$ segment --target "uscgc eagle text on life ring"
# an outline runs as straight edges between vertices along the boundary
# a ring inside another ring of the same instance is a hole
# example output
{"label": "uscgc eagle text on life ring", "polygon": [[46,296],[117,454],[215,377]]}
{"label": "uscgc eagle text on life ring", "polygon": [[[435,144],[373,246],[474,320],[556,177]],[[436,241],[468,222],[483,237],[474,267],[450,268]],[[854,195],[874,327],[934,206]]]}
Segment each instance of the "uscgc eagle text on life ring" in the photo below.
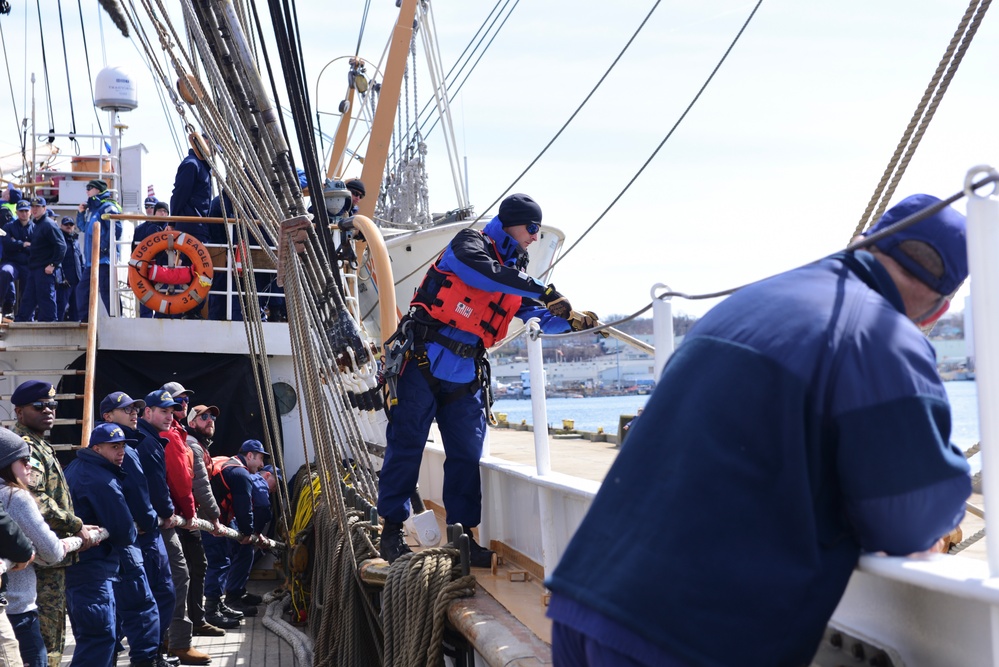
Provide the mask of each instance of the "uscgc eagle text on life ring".
{"label": "uscgc eagle text on life ring", "polygon": [[[165,314],[178,314],[200,307],[205,301],[211,288],[214,269],[211,257],[206,247],[190,234],[173,231],[163,231],[150,236],[138,245],[131,255],[128,274],[129,284],[141,304],[154,311]],[[164,251],[177,251],[189,259],[190,266],[169,267],[156,265],[150,260]]]}

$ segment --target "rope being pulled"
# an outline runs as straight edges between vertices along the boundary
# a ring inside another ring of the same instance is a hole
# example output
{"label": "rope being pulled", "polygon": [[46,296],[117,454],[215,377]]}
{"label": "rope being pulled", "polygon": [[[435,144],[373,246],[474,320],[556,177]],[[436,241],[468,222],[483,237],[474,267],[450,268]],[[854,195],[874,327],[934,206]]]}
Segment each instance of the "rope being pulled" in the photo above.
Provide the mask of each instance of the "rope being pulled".
{"label": "rope being pulled", "polygon": [[472,575],[461,576],[458,550],[450,547],[439,547],[401,556],[391,567],[382,596],[382,615],[385,649],[384,664],[396,667],[421,667],[425,665],[443,665],[442,646],[444,623],[448,606],[453,600],[474,595],[475,579]]}

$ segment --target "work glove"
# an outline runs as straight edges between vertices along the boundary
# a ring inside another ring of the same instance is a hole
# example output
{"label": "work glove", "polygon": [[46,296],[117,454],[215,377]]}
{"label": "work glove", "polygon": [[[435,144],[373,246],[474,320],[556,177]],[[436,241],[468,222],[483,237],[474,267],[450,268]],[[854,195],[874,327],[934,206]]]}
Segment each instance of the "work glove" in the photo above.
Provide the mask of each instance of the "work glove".
{"label": "work glove", "polygon": [[566,297],[557,291],[553,284],[549,284],[540,297],[541,300],[549,311],[556,316],[568,320],[572,310],[571,305]]}
{"label": "work glove", "polygon": [[[592,311],[584,311],[580,313],[574,313],[574,315],[570,320],[570,324],[573,331],[582,331],[594,328],[600,324],[598,316]],[[603,330],[596,332],[605,338],[609,336],[608,331]]]}

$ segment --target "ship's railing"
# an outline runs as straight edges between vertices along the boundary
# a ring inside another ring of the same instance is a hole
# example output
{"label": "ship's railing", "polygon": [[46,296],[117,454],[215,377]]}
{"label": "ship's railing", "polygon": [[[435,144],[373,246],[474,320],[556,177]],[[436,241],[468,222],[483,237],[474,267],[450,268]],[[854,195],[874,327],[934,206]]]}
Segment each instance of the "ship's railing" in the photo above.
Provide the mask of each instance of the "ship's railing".
{"label": "ship's railing", "polygon": [[[111,317],[139,318],[138,300],[128,284],[128,261],[132,252],[131,234],[126,238],[116,241],[118,257],[115,263],[114,281],[111,287]],[[212,288],[209,293],[210,297],[225,298],[225,320],[233,320],[233,308],[240,294],[237,271],[246,270],[236,266],[233,250],[234,246],[227,244],[203,243],[213,258],[215,276],[225,275],[225,285],[220,289]],[[255,276],[270,276],[266,287],[262,290],[258,289],[257,294],[261,301],[273,299],[284,299],[284,293],[275,289],[277,270],[273,268],[260,268],[255,266],[253,272]],[[249,245],[250,252],[259,251],[259,246]],[[223,257],[224,263],[218,264]],[[163,317],[157,313],[154,317]]]}

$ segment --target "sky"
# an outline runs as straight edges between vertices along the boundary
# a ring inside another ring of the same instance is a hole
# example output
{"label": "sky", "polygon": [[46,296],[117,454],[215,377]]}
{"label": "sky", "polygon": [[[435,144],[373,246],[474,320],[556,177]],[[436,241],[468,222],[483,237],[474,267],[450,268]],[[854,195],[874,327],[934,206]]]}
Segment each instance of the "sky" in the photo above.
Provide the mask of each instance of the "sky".
{"label": "sky", "polygon": [[[844,0],[833,4],[764,0],[742,37],[696,104],[639,178],[590,234],[558,264],[551,279],[576,307],[604,315],[629,314],[646,306],[656,282],[690,294],[718,292],[804,264],[842,248],[849,240],[967,5],[955,0]],[[519,3],[451,105],[459,152],[468,165],[469,196],[479,214],[507,191],[528,193],[542,205],[545,224],[560,228],[572,245],[619,194],[675,124],[724,53],[756,3],[734,0],[661,2],[638,37],[584,109],[536,165],[515,182],[598,81],[655,3],[622,0],[612,5],[550,0]],[[999,63],[999,17],[987,15],[892,201],[919,191],[946,197],[961,189],[966,170],[977,164],[999,162],[999,90],[994,64]],[[176,113],[165,114],[141,55],[89,1],[84,9],[91,66],[125,65],[137,80],[141,107],[122,116],[129,126],[123,144],[143,143],[149,151],[143,176],[167,199],[180,153],[170,136],[180,127]],[[299,1],[306,72],[315,107],[333,113],[344,94],[345,60],[324,64],[355,52],[365,2]],[[11,93],[0,88],[0,144],[14,144],[31,70],[41,73],[36,18],[18,2],[10,16],[0,16],[16,111],[12,111]],[[449,70],[492,8],[491,2],[439,2],[432,4],[442,63]],[[77,9],[64,2],[78,132],[92,132],[96,119],[86,98],[86,73]],[[431,209],[444,212],[457,205],[440,129],[427,137]],[[49,13],[43,26],[57,128],[70,124],[58,24]],[[393,0],[372,0],[359,54],[374,63],[379,61],[398,11]],[[416,73],[420,106],[429,99],[430,84],[420,47]],[[713,302],[676,299],[673,310],[699,317]],[[332,134],[335,118],[323,115],[323,130]]]}

